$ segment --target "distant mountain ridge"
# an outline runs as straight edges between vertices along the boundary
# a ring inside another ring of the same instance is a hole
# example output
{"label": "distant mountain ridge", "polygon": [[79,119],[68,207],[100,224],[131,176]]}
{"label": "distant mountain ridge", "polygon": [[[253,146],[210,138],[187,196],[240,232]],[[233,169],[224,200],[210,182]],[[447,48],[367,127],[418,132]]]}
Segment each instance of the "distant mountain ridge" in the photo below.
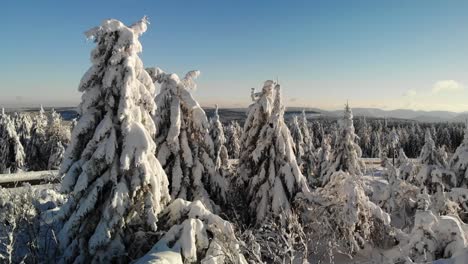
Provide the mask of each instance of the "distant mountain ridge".
{"label": "distant mountain ridge", "polygon": [[[385,110],[374,108],[352,108],[354,116],[363,116],[377,118],[389,118],[406,119],[413,120],[421,122],[460,122],[460,116],[468,115],[468,113],[459,113],[447,111],[427,111],[413,110],[403,109],[389,110]],[[342,111],[340,110],[331,111],[331,113],[336,115],[339,114],[341,115]]]}
{"label": "distant mountain ridge", "polygon": [[[447,111],[425,111],[404,109],[388,110],[384,110],[376,108],[352,108],[354,116],[358,117],[381,118],[391,118],[413,120],[420,122],[466,122],[468,119],[468,112],[459,113]],[[320,116],[332,118],[338,118],[342,116],[344,110],[325,110],[317,108],[307,107],[287,107],[285,115],[286,118],[299,114],[304,110],[306,111],[308,115]],[[238,120],[243,120],[246,116],[247,108],[220,108],[219,113],[223,120],[223,121]],[[58,107],[54,109],[58,112],[61,113],[64,119],[71,119],[76,117],[76,107]],[[7,108],[6,111],[11,112],[38,111],[38,108],[19,108],[15,109],[11,108]],[[203,107],[209,117],[213,116],[214,108],[210,107]],[[51,109],[51,106],[44,109],[47,111]]]}

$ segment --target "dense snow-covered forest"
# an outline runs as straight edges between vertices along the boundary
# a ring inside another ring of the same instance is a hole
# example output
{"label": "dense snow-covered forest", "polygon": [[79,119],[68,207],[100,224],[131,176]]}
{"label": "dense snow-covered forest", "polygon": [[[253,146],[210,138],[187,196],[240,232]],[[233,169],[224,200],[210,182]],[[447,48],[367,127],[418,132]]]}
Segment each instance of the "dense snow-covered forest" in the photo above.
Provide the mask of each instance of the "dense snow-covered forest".
{"label": "dense snow-covered forest", "polygon": [[[200,71],[191,71],[182,77],[144,64],[139,55],[144,50],[138,38],[149,28],[145,17],[129,27],[112,18],[86,32],[86,37],[94,41],[95,47],[91,53],[91,66],[81,79],[79,90],[82,94],[77,120],[65,120],[53,109],[30,112],[0,112],[0,178],[27,183],[12,185],[0,180],[0,261],[0,263],[416,263],[468,263],[468,125],[461,123],[427,123],[398,119],[375,119],[353,116],[352,104],[343,104],[343,114],[339,120],[310,115],[306,111],[286,117],[282,95],[290,88],[268,79],[257,91],[246,89],[245,96],[252,100],[239,120],[224,119],[217,106],[208,116],[192,94]],[[41,180],[31,181],[25,174],[36,171]]]}

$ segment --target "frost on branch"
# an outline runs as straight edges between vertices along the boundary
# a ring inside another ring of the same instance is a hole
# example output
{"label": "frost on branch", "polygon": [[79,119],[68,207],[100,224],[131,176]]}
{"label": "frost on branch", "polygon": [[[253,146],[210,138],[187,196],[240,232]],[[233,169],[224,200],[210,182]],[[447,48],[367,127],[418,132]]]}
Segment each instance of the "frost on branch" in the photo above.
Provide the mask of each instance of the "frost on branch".
{"label": "frost on branch", "polygon": [[188,202],[182,199],[176,199],[162,212],[161,217],[162,229],[168,230],[147,254],[135,263],[213,263],[211,264],[231,263],[246,264],[247,262],[241,252],[239,246],[239,242],[236,238],[232,224],[218,216],[210,212],[201,201]]}
{"label": "frost on branch", "polygon": [[209,132],[210,125],[204,111],[188,90],[196,85],[192,79],[199,75],[198,71],[189,72],[184,79],[180,80],[176,74],[167,74],[158,68],[147,69],[153,80],[161,84],[161,90],[155,100],[158,108],[154,116],[154,121],[157,127],[155,140],[158,145],[156,155],[167,174],[170,182],[170,192],[173,199],[180,198],[191,201],[200,200],[211,210],[216,207],[214,201],[218,204],[222,204],[226,198],[227,182],[216,170],[214,144]]}
{"label": "frost on branch", "polygon": [[80,118],[73,130],[71,142],[66,151],[59,173],[63,176],[61,188],[63,192],[69,194],[69,199],[55,214],[55,219],[63,221],[63,227],[57,235],[63,254],[64,262],[82,263],[87,262],[109,262],[124,255],[129,244],[134,242],[132,236],[138,231],[155,231],[158,214],[169,200],[168,181],[165,173],[155,156],[156,145],[152,138],[156,131],[151,115],[156,107],[153,100],[155,88],[138,55],[143,50],[137,37],[145,31],[147,22],[146,18],[129,27],[114,19],[106,20],[101,25],[87,32],[87,36],[94,39],[97,45],[91,55],[92,66],[83,77],[79,86],[79,91],[83,92],[82,99],[79,109]]}
{"label": "frost on branch", "polygon": [[16,132],[15,125],[13,121],[9,115],[5,114],[3,110],[0,116],[0,174],[5,173],[16,172],[23,169],[25,161],[25,155],[24,150],[19,137]]}
{"label": "frost on branch", "polygon": [[250,223],[258,223],[271,214],[275,216],[291,211],[291,202],[299,192],[309,191],[306,179],[301,173],[293,150],[294,144],[289,130],[284,122],[284,107],[281,102],[280,86],[272,81],[266,81],[261,93],[254,94],[256,101],[249,107],[248,116],[244,128],[240,161],[239,177],[242,183],[241,187],[246,196],[250,214]]}
{"label": "frost on branch", "polygon": [[321,182],[322,186],[327,184],[330,179],[331,175],[337,171],[341,171],[348,172],[353,175],[362,175],[365,170],[365,165],[361,160],[362,152],[359,146],[356,142],[356,136],[353,121],[353,117],[351,109],[347,103],[345,106],[344,116],[340,124],[340,132],[338,136],[332,156],[325,171],[322,175]]}

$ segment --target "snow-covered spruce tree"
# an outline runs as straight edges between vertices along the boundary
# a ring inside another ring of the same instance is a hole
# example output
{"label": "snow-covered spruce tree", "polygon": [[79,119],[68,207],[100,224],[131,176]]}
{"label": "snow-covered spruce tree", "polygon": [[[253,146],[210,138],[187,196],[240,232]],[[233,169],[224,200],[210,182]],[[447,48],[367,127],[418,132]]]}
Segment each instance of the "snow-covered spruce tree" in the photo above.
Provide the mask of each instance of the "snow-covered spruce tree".
{"label": "snow-covered spruce tree", "polygon": [[357,134],[359,138],[359,144],[361,148],[363,153],[363,157],[369,158],[371,155],[372,148],[371,147],[371,131],[365,117],[364,116],[362,120],[360,123],[359,129],[357,130]]}
{"label": "snow-covered spruce tree", "polygon": [[69,130],[64,126],[60,114],[53,109],[50,114],[47,128],[46,132],[47,138],[47,145],[45,146],[47,150],[48,160],[47,170],[58,169],[62,161],[65,150],[65,146],[68,145],[70,136]]}
{"label": "snow-covered spruce tree", "polygon": [[433,140],[429,129],[427,129],[425,136],[425,143],[421,151],[419,158],[422,166],[419,172],[415,177],[416,183],[422,188],[427,187],[430,194],[435,192],[438,184],[442,184],[442,185],[447,191],[451,188],[456,186],[457,182],[454,173],[446,168],[446,161],[443,155],[441,155],[441,151],[437,149]]}
{"label": "snow-covered spruce tree", "polygon": [[210,125],[204,111],[192,96],[190,90],[196,86],[193,79],[199,75],[199,71],[190,71],[181,81],[176,74],[166,74],[158,68],[147,69],[154,82],[161,83],[161,90],[155,100],[158,107],[153,118],[157,128],[155,139],[157,146],[156,155],[168,176],[170,184],[170,192],[173,199],[180,198],[190,201],[201,200],[208,209],[212,211],[217,208],[216,204],[223,204],[226,198],[227,182],[216,170],[214,144],[209,132]]}
{"label": "snow-covered spruce tree", "polygon": [[304,166],[303,161],[302,159],[305,153],[304,148],[304,138],[301,129],[299,125],[298,117],[294,116],[291,124],[290,125],[290,131],[294,144],[294,151],[296,158],[296,160],[302,172],[303,164]]}
{"label": "snow-covered spruce tree", "polygon": [[360,160],[362,153],[360,147],[355,141],[356,137],[354,129],[352,111],[348,104],[345,105],[344,117],[340,124],[340,131],[332,157],[329,162],[329,166],[327,167],[326,171],[321,179],[322,186],[327,184],[332,174],[337,171],[341,171],[348,172],[353,175],[362,175],[365,170],[365,164]]}
{"label": "snow-covered spruce tree", "polygon": [[170,199],[167,176],[154,155],[156,147],[152,137],[155,133],[155,127],[151,115],[156,107],[153,100],[155,88],[138,55],[142,50],[138,37],[148,29],[146,17],[129,27],[114,19],[105,20],[101,25],[86,32],[87,37],[94,39],[97,46],[91,53],[92,65],[80,82],[79,91],[83,92],[82,99],[79,109],[80,118],[72,133],[71,142],[66,151],[60,172],[63,177],[61,188],[63,192],[69,194],[69,199],[58,211],[52,212],[55,220],[61,220],[65,223],[57,236],[63,254],[61,258],[67,263],[109,262],[126,256],[128,244],[145,243],[132,237],[140,232],[156,230],[157,215]]}
{"label": "snow-covered spruce tree", "polygon": [[48,120],[42,105],[38,114],[34,117],[34,121],[31,130],[31,138],[29,144],[26,148],[26,162],[29,170],[33,171],[37,171],[46,170],[48,163],[48,157],[45,146],[46,146],[47,138],[46,133]]}
{"label": "snow-covered spruce tree", "polygon": [[371,146],[370,157],[373,158],[380,158],[382,154],[381,137],[381,130],[374,130],[370,138]]}
{"label": "snow-covered spruce tree", "polygon": [[31,131],[33,123],[33,122],[29,114],[23,113],[15,113],[14,120],[16,131],[20,139],[20,141],[24,149],[25,148],[26,149],[31,139]]}
{"label": "snow-covered spruce tree", "polygon": [[[226,140],[224,133],[224,129],[219,117],[218,110],[218,105],[216,105],[215,108],[214,116],[211,118],[210,123],[210,128],[209,133],[213,140],[215,157],[216,157],[215,162],[216,169],[219,171],[221,167],[223,162],[225,163],[226,161],[227,160],[223,161],[221,159],[221,149],[226,147],[225,146]],[[227,159],[228,157],[224,156],[223,157]]]}
{"label": "snow-covered spruce tree", "polygon": [[173,264],[192,263],[231,263],[242,264],[247,263],[239,247],[240,243],[235,236],[233,225],[229,222],[222,219],[208,210],[201,201],[190,202],[179,198],[173,201],[161,214],[161,229],[168,230],[146,255],[135,263],[169,263]]}
{"label": "snow-covered spruce tree", "polygon": [[450,168],[455,172],[457,179],[457,187],[464,187],[464,188],[468,187],[468,122],[465,128],[464,138],[461,144],[457,148],[455,152],[450,161]]}
{"label": "snow-covered spruce tree", "polygon": [[227,128],[225,132],[226,140],[226,145],[225,143],[228,153],[229,158],[237,159],[239,158],[240,148],[240,138],[242,133],[242,129],[237,121],[232,121]]}
{"label": "snow-covered spruce tree", "polygon": [[245,182],[245,191],[250,212],[250,223],[261,223],[266,217],[275,217],[291,211],[291,202],[299,192],[309,192],[306,179],[301,173],[293,151],[294,145],[290,132],[284,121],[284,107],[281,102],[280,86],[272,81],[266,81],[261,92],[253,95],[254,103],[249,107],[247,119],[244,128],[239,174]]}
{"label": "snow-covered spruce tree", "polygon": [[321,147],[318,149],[317,154],[317,163],[315,172],[315,176],[311,179],[309,179],[309,183],[313,186],[317,186],[320,185],[320,178],[321,180],[325,176],[327,172],[332,154],[332,152],[330,144],[330,137],[326,135],[325,134],[322,138]]}
{"label": "snow-covered spruce tree", "polygon": [[25,155],[24,150],[16,131],[14,123],[11,119],[9,115],[5,114],[4,110],[2,108],[2,112],[0,115],[0,173],[13,173],[19,170],[23,169],[24,165]]}
{"label": "snow-covered spruce tree", "polygon": [[307,178],[311,183],[311,179],[318,177],[315,174],[317,163],[317,157],[315,148],[313,142],[313,131],[310,131],[305,110],[303,110],[301,117],[299,120],[299,125],[303,138],[303,145],[304,155],[302,158],[303,165],[302,166],[302,172]]}

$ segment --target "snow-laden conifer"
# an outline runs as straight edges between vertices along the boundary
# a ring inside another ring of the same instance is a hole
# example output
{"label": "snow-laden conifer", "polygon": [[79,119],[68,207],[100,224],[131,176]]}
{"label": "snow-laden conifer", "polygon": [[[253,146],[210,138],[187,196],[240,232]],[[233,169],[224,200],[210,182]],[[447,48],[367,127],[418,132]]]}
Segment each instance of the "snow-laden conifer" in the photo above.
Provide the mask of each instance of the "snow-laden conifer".
{"label": "snow-laden conifer", "polygon": [[147,19],[143,19],[129,27],[114,19],[105,20],[101,25],[90,30],[86,34],[88,38],[92,38],[97,45],[91,54],[92,65],[80,82],[79,89],[83,94],[79,109],[80,119],[73,130],[71,142],[67,149],[60,171],[63,178],[61,187],[62,191],[69,194],[69,199],[55,214],[55,219],[63,220],[63,227],[57,235],[63,253],[62,260],[71,263],[110,262],[127,254],[126,249],[130,243],[140,242],[132,238],[139,231],[155,231],[158,214],[170,199],[166,174],[154,155],[156,145],[152,138],[156,131],[151,115],[156,109],[154,99],[155,87],[138,55],[142,50],[138,37],[147,30]]}
{"label": "snow-laden conifer", "polygon": [[341,121],[340,126],[340,130],[335,149],[333,149],[333,154],[325,173],[321,181],[323,186],[329,181],[332,174],[337,171],[348,172],[353,175],[362,175],[365,170],[365,166],[361,159],[362,152],[359,146],[355,141],[356,137],[353,121],[353,117],[351,109],[347,103],[345,106],[344,117]]}
{"label": "snow-laden conifer", "polygon": [[464,137],[462,143],[458,147],[450,160],[450,167],[455,173],[457,177],[457,186],[461,186],[466,188],[468,185],[468,124],[467,122],[465,129]]}
{"label": "snow-laden conifer", "polygon": [[272,81],[266,81],[261,92],[252,94],[254,102],[249,108],[242,139],[242,147],[239,174],[245,183],[245,189],[252,222],[259,223],[268,216],[277,216],[291,210],[291,202],[299,192],[309,192],[305,177],[301,173],[293,150],[294,144],[289,130],[284,122],[284,107],[281,102],[280,85]]}
{"label": "snow-laden conifer", "polygon": [[58,169],[62,161],[65,150],[65,146],[69,144],[70,133],[68,127],[64,126],[62,119],[59,113],[58,114],[54,109],[50,112],[48,124],[46,132],[47,138],[47,144],[45,147],[47,150],[48,162],[47,169],[51,170]]}
{"label": "snow-laden conifer", "polygon": [[182,199],[175,199],[161,214],[162,229],[168,230],[146,255],[137,261],[136,264],[151,263],[172,263],[176,264],[189,263],[209,263],[216,264],[231,263],[246,264],[247,262],[241,252],[238,241],[235,235],[233,225],[208,210],[201,201],[188,202]]}
{"label": "snow-laden conifer", "polygon": [[[224,161],[221,160],[221,150],[224,146],[225,148],[226,139],[224,133],[224,129],[219,117],[218,110],[218,105],[216,105],[214,115],[211,119],[210,122],[210,128],[209,132],[213,140],[215,157],[215,165],[217,170],[219,171]],[[227,157],[223,156],[223,157],[227,159]]]}
{"label": "snow-laden conifer", "polygon": [[241,142],[240,144],[240,138],[242,134],[242,129],[237,121],[232,121],[227,127],[225,133],[226,138],[226,142],[225,146],[226,146],[228,152],[228,156],[233,159],[237,159],[239,158]]}
{"label": "snow-laden conifer", "polygon": [[46,133],[48,121],[48,119],[42,106],[41,105],[39,113],[33,117],[34,121],[31,130],[31,138],[28,145],[26,147],[26,157],[27,165],[29,170],[35,171],[46,170],[48,163],[48,157],[47,152],[45,147],[47,142],[47,137]]}
{"label": "snow-laden conifer", "polygon": [[33,124],[33,122],[30,115],[25,113],[15,113],[14,120],[17,133],[20,139],[20,141],[24,149],[27,149],[27,145],[28,146],[31,139],[31,131]]}
{"label": "snow-laden conifer", "polygon": [[155,138],[157,145],[156,155],[167,174],[170,182],[170,192],[173,199],[180,198],[190,201],[201,200],[210,211],[217,208],[216,204],[222,204],[226,198],[227,182],[216,170],[214,144],[209,132],[210,125],[204,111],[191,94],[189,90],[195,87],[194,79],[199,75],[199,71],[190,71],[181,81],[176,74],[166,74],[158,68],[152,68],[148,70],[154,81],[161,84],[161,90],[155,100],[158,108],[154,116],[154,121],[157,127]]}
{"label": "snow-laden conifer", "polygon": [[430,194],[436,192],[437,186],[441,186],[444,188],[449,189],[452,187],[456,186],[456,178],[453,172],[446,168],[447,164],[445,154],[438,149],[433,141],[431,133],[429,129],[427,129],[425,135],[425,143],[422,149],[419,157],[421,164],[421,169],[415,177],[416,183],[422,188],[427,187]]}
{"label": "snow-laden conifer", "polygon": [[13,173],[24,168],[25,155],[24,150],[16,131],[14,122],[9,115],[5,114],[4,110],[2,108],[2,112],[0,115],[0,173]]}
{"label": "snow-laden conifer", "polygon": [[314,136],[313,132],[309,127],[305,110],[303,110],[300,118],[299,119],[299,125],[303,138],[303,145],[304,155],[302,158],[303,165],[302,166],[302,171],[303,175],[309,179],[317,177],[315,174],[317,163],[317,157],[316,152],[313,141],[314,141]]}

